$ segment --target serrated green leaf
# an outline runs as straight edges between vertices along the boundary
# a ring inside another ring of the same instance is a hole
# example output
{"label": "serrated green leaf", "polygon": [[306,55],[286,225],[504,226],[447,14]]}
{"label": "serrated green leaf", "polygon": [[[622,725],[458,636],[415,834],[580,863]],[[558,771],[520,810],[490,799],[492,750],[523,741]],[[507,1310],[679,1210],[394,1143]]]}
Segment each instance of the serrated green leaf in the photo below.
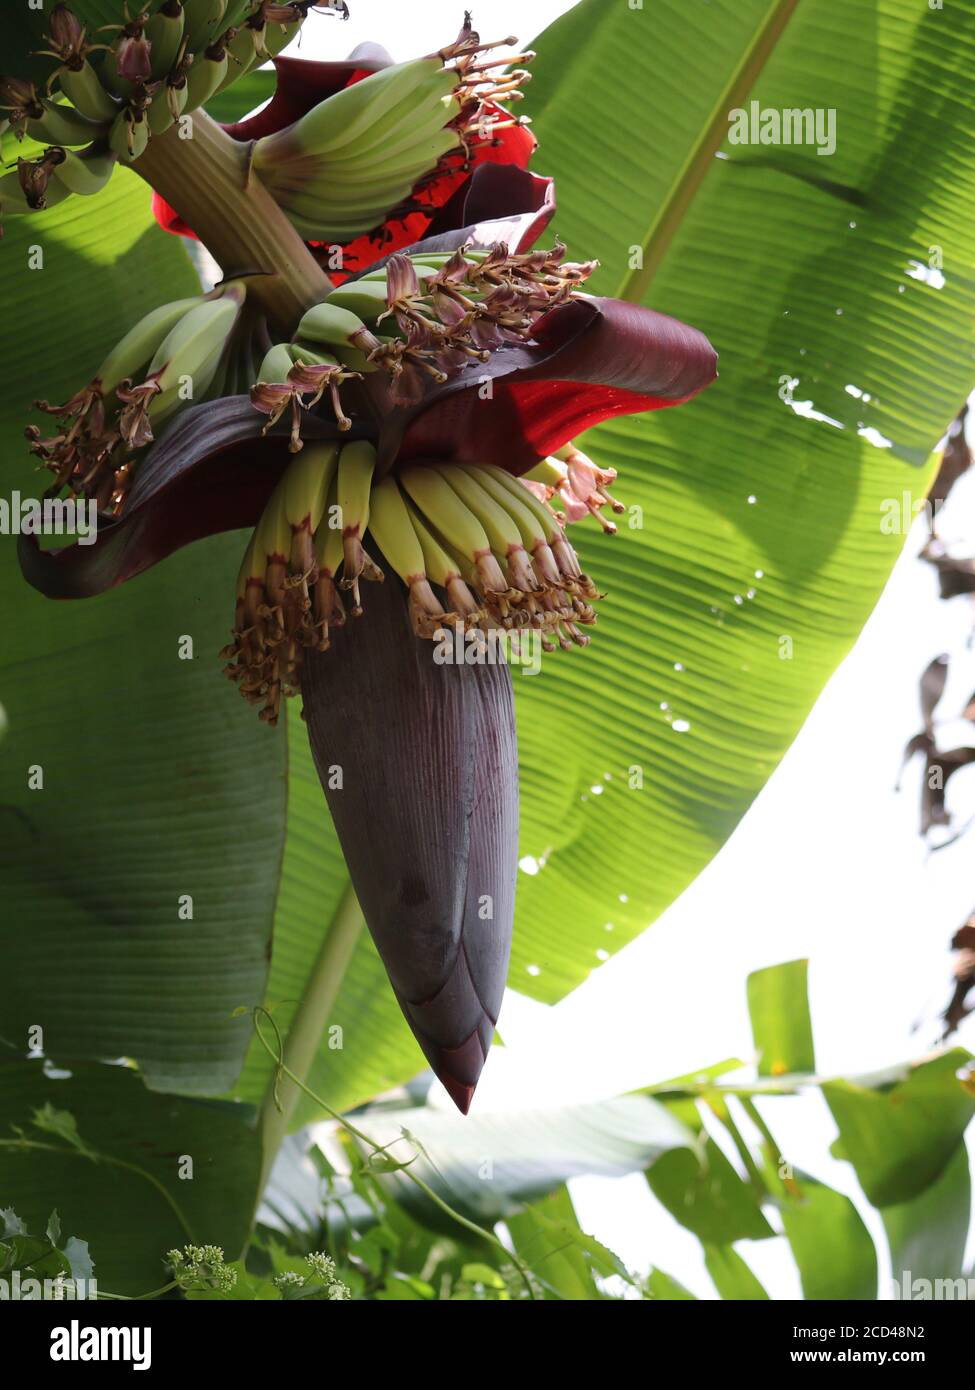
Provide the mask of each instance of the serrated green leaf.
{"label": "serrated green leaf", "polygon": [[64,1241],[63,1252],[69,1264],[72,1280],[88,1282],[94,1276],[94,1264],[89,1251],[88,1242],[73,1236]]}
{"label": "serrated green leaf", "polygon": [[602,1297],[594,1277],[591,1256],[580,1239],[583,1235],[567,1189],[563,1186],[508,1219],[506,1224],[516,1251],[542,1284],[548,1297],[572,1301],[598,1301]]}
{"label": "serrated green leaf", "polygon": [[66,1145],[92,1160],[97,1160],[97,1155],[80,1136],[75,1116],[66,1110],[55,1107],[49,1101],[33,1111],[31,1122],[34,1129],[62,1140]]}
{"label": "serrated green leaf", "polygon": [[19,1218],[12,1207],[0,1209],[0,1219],[3,1223],[3,1228],[0,1232],[0,1240],[8,1236],[27,1234],[26,1224]]}

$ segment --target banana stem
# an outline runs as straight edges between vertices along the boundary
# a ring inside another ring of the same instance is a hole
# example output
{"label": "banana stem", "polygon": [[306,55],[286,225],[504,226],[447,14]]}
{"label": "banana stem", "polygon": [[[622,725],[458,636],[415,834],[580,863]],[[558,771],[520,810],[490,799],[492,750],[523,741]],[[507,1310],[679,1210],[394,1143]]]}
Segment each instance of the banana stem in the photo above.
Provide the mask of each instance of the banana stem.
{"label": "banana stem", "polygon": [[[286,1037],[283,1060],[288,1072],[304,1081],[308,1078],[324,1032],[364,925],[363,915],[350,883],[340,900],[309,976]],[[288,1078],[279,1081],[275,1070],[262,1103],[258,1123],[263,1155],[259,1193],[263,1192],[280,1145],[287,1134],[301,1088]]]}
{"label": "banana stem", "polygon": [[274,326],[289,337],[306,310],[326,297],[333,286],[279,206],[250,167],[251,146],[233,140],[202,108],[192,115],[189,135],[182,121],[150,141],[145,153],[130,166],[181,215],[218,262],[226,278],[248,276],[248,295],[257,300]]}

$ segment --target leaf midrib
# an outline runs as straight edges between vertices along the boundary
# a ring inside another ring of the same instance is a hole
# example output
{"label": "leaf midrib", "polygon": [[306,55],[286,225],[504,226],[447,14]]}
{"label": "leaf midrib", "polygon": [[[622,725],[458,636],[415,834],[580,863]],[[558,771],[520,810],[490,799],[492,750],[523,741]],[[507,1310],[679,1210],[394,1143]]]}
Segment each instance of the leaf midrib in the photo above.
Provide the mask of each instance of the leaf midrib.
{"label": "leaf midrib", "polygon": [[742,104],[771,56],[799,4],[799,0],[772,0],[769,10],[725,88],[721,92],[701,133],[689,151],[666,198],[662,202],[642,242],[639,263],[625,278],[616,292],[617,298],[639,303],[644,302],[651,282],[699,189],[718,149],[727,135],[727,113]]}

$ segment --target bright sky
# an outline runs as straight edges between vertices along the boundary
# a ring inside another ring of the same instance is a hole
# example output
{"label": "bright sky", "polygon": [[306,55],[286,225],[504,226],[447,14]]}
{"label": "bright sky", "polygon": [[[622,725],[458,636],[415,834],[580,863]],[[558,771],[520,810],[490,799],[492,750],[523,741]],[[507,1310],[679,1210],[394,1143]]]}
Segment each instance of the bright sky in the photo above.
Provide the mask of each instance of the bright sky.
{"label": "bright sky", "polygon": [[[975,652],[965,649],[975,616],[966,598],[941,604],[933,571],[915,558],[924,535],[917,529],[857,647],[833,679],[784,762],[724,850],[688,891],[642,938],[593,973],[589,981],[552,1010],[510,993],[499,1024],[506,1048],[493,1050],[478,1091],[474,1111],[609,1097],[735,1055],[748,1059],[751,1041],[745,1002],[745,977],[752,969],[808,955],[819,1070],[855,1074],[921,1054],[937,1038],[937,1015],[949,996],[948,941],[972,909],[975,893],[970,866],[975,833],[929,858],[917,835],[920,766],[910,769],[899,797],[892,793],[903,744],[920,727],[916,683],[927,662],[945,650],[955,658],[943,707],[960,710],[975,687]],[[585,1179],[572,1186],[581,1221],[635,1269],[658,1264],[704,1298],[714,1297],[696,1242],[659,1207],[640,1176],[622,1180]],[[339,57],[367,38],[381,42],[399,59],[434,50],[459,30],[464,6],[442,0],[352,0],[349,22],[316,15],[306,27],[302,56]],[[850,1169],[827,1154],[835,1129],[824,1105],[816,1098],[767,1102],[765,1114],[788,1160],[856,1198]],[[513,34],[526,43],[570,5],[561,0],[493,0],[473,12],[485,39]],[[798,1279],[781,1239],[739,1245],[774,1298],[799,1297]],[[975,505],[975,479],[959,483],[939,525],[945,539],[960,534]],[[949,803],[960,807],[959,824],[975,811],[975,769],[966,769],[950,783]],[[861,1200],[861,1209],[883,1251],[880,1220]],[[975,1022],[968,1021],[958,1040],[975,1050]],[[961,741],[970,741],[971,725],[960,727]]]}

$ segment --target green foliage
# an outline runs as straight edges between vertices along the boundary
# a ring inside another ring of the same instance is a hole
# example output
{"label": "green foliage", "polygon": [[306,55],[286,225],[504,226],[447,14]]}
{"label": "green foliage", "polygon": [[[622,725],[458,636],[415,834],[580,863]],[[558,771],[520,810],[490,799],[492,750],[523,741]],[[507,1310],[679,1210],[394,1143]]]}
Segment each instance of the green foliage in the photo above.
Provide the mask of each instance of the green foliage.
{"label": "green foliage", "polygon": [[910,1201],[884,1207],[881,1213],[890,1249],[893,1278],[898,1281],[908,1270],[912,1278],[933,1280],[959,1277],[963,1272],[963,1262],[971,1214],[972,1188],[968,1153],[963,1141],[958,1146],[940,1176]]}
{"label": "green foliage", "polygon": [[39,1297],[27,1284],[27,1280],[50,1281],[54,1289],[76,1291],[87,1285],[93,1274],[93,1266],[86,1242],[73,1236],[63,1241],[59,1213],[51,1211],[42,1236],[30,1235],[25,1224],[11,1207],[0,1211],[0,1276],[10,1287],[19,1282],[22,1297],[33,1295]]}
{"label": "green foliage", "polygon": [[760,1195],[740,1178],[734,1166],[712,1139],[705,1138],[700,1150],[676,1149],[658,1159],[648,1171],[647,1180],[655,1196],[678,1222],[696,1235],[706,1246],[724,1246],[740,1239],[762,1239],[774,1234],[761,1210]]}
{"label": "green foliage", "polygon": [[[17,564],[15,535],[0,536],[0,596],[6,616],[0,690],[9,725],[0,761],[1,877],[6,913],[31,927],[8,935],[0,995],[4,1037],[26,1051],[29,1027],[41,1021],[49,1056],[134,1057],[153,1088],[217,1094],[236,1079],[248,1040],[248,1022],[229,1017],[236,1005],[257,1003],[264,988],[284,824],[285,740],[268,734],[221,686],[217,654],[229,629],[241,540],[235,536],[213,538],[134,582],[94,600],[53,603],[25,585]],[[5,381],[0,417],[5,463],[4,495],[39,496],[46,483],[32,469],[22,436],[33,398],[67,399],[96,370],[104,354],[138,316],[165,300],[193,293],[197,284],[182,244],[153,227],[145,185],[122,170],[98,199],[76,199],[42,214],[8,221],[0,255]],[[44,353],[21,351],[25,324]],[[43,249],[43,269],[31,266],[30,247]]]}
{"label": "green foliage", "polygon": [[731,1246],[706,1245],[704,1252],[706,1268],[721,1299],[728,1301],[768,1301],[768,1295],[764,1288],[745,1261]]}
{"label": "green foliage", "polygon": [[815,1064],[811,1020],[808,1009],[791,1009],[783,1006],[786,1002],[806,999],[808,961],[799,960],[754,972],[747,978],[748,1005],[758,1059],[759,1076],[779,1076],[792,1072],[815,1072]]}
{"label": "green foliage", "polygon": [[841,1134],[833,1151],[850,1161],[869,1200],[879,1208],[905,1202],[917,1196],[941,1175],[955,1154],[961,1138],[975,1111],[975,1094],[960,1074],[970,1055],[962,1049],[954,1049],[909,1069],[903,1079],[873,1085],[842,1079],[825,1083],[822,1089]]}
{"label": "green foliage", "polygon": [[52,1077],[41,1061],[1,1061],[0,1066],[0,1161],[2,1201],[11,1205],[32,1232],[45,1227],[54,1193],[63,1228],[86,1233],[101,1288],[119,1294],[140,1295],[164,1284],[162,1258],[165,1250],[186,1240],[214,1239],[236,1256],[246,1243],[261,1159],[249,1107],[160,1095],[147,1090],[138,1076],[126,1067],[79,1062]]}
{"label": "green foliage", "polygon": [[779,1210],[784,1231],[800,1273],[803,1295],[808,1300],[870,1300],[877,1296],[877,1258],[872,1239],[852,1200],[801,1172],[795,1176],[795,1191],[781,1201]]}
{"label": "green foliage", "polygon": [[257,69],[245,75],[211,99],[206,104],[206,113],[222,124],[230,124],[242,120],[271,98],[275,89],[276,81],[273,69]]}
{"label": "green foliage", "polygon": [[[601,463],[621,470],[613,493],[642,510],[643,525],[606,542],[593,527],[582,547],[584,565],[608,592],[591,648],[516,684],[523,792],[522,850],[545,866],[520,882],[512,977],[518,988],[551,1002],[587,976],[598,948],[613,952],[646,928],[713,856],[787,748],[829,676],[857,638],[903,541],[879,530],[884,498],[924,497],[931,473],[921,466],[973,384],[969,329],[975,309],[975,160],[958,158],[955,136],[971,122],[975,11],[960,6],[951,19],[912,0],[881,0],[867,12],[837,0],[803,0],[770,50],[761,46],[768,22],[792,8],[757,0],[629,5],[584,0],[541,36],[525,105],[540,143],[535,165],[558,178],[557,232],[573,254],[599,257],[593,292],[635,298],[705,330],[720,353],[719,382],[688,406],[607,422],[582,445]],[[756,98],[766,107],[835,108],[839,143],[831,159],[803,146],[752,149],[728,144],[726,111]],[[931,246],[945,248],[946,284],[938,289],[909,274],[912,260],[926,266]],[[581,729],[552,751],[552,728]],[[800,413],[780,397],[789,380]],[[893,442],[878,448],[860,426]],[[587,849],[599,845],[598,873]]]}

